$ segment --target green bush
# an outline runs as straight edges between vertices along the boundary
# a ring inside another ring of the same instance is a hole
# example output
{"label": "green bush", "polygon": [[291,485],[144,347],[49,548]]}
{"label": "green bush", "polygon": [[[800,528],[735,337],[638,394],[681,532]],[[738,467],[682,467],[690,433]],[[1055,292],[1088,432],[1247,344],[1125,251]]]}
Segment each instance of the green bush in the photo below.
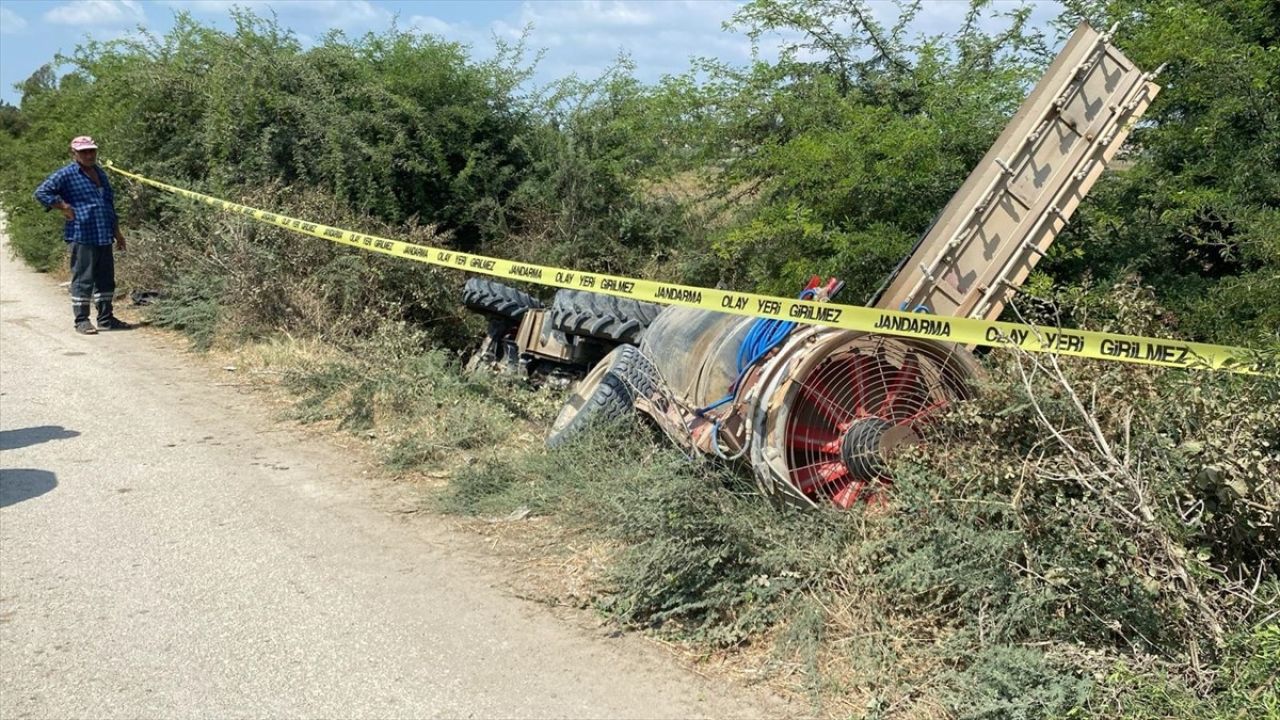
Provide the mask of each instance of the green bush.
{"label": "green bush", "polygon": [[996,719],[1025,720],[1029,718],[1062,717],[1081,707],[1089,696],[1091,683],[1072,672],[1070,668],[1054,667],[1039,650],[1020,646],[994,644],[980,649],[964,670],[950,672],[943,680],[942,700],[954,717],[965,720]]}
{"label": "green bush", "polygon": [[[24,83],[22,104],[0,141],[7,153],[0,180],[15,250],[34,267],[49,271],[64,257],[57,218],[43,212],[30,196],[41,178],[67,160],[66,143],[71,136],[90,133],[101,142],[103,159],[156,178],[294,216],[473,250],[506,225],[504,207],[530,164],[519,142],[530,123],[512,91],[523,75],[518,47],[485,64],[470,61],[464,48],[435,38],[393,30],[352,41],[333,34],[308,51],[274,22],[236,10],[234,32],[208,29],[181,13],[167,35],[87,44],[56,62],[70,70],[59,77],[50,65]],[[199,303],[211,300],[226,310],[217,316],[240,332],[359,332],[374,314],[439,326],[438,340],[446,345],[460,342],[440,321],[453,315],[460,279],[400,261],[389,261],[222,216],[116,177],[118,203],[129,236],[138,235],[137,262],[120,266],[121,286],[164,291],[170,308],[205,282],[222,288],[216,299],[201,289]]]}
{"label": "green bush", "polygon": [[1164,322],[1183,334],[1223,343],[1256,344],[1280,341],[1280,284],[1275,281],[1280,257],[1280,170],[1274,160],[1280,153],[1280,56],[1275,51],[1280,23],[1280,6],[1261,0],[1163,2],[1156,12],[1148,2],[1120,0],[1094,4],[1085,12],[1100,27],[1120,22],[1116,43],[1142,68],[1168,65],[1157,81],[1164,87],[1130,138],[1129,167],[1104,176],[1051,254],[1045,270],[1059,282],[1073,282],[1087,273],[1103,288],[1134,272],[1154,287],[1169,310]]}
{"label": "green bush", "polygon": [[194,347],[199,350],[209,350],[214,343],[222,310],[219,300],[222,293],[221,278],[208,279],[184,274],[169,285],[165,296],[158,299],[150,315],[156,325],[181,331],[189,337]]}
{"label": "green bush", "polygon": [[437,467],[453,460],[460,451],[487,454],[511,445],[514,438],[532,418],[544,419],[538,399],[544,394],[512,379],[483,374],[463,375],[457,355],[432,347],[428,333],[401,323],[382,323],[369,334],[341,339],[331,357],[308,361],[286,368],[282,383],[296,397],[291,415],[302,422],[331,422],[340,430],[376,436],[383,461],[394,471],[411,471]]}

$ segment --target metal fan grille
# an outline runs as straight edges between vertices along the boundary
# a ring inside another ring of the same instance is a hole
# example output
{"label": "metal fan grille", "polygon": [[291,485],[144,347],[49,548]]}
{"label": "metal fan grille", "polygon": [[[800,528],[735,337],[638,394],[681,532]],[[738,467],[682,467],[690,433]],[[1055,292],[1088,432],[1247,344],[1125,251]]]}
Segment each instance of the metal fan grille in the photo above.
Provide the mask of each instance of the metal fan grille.
{"label": "metal fan grille", "polygon": [[789,485],[814,502],[828,501],[845,509],[859,501],[873,500],[889,480],[888,462],[896,448],[922,443],[926,424],[950,404],[969,395],[967,365],[958,361],[954,346],[869,335],[856,337],[815,363],[798,363],[790,380],[792,388],[783,438]]}

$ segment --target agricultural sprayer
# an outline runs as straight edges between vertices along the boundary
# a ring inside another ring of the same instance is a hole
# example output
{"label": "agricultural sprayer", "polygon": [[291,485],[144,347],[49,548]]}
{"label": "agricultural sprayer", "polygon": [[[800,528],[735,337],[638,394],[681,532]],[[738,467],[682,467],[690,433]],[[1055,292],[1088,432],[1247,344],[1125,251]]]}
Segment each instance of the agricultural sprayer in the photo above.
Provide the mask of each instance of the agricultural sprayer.
{"label": "agricultural sprayer", "polygon": [[[463,302],[492,318],[480,361],[572,384],[571,394],[553,425],[548,444],[563,444],[589,425],[639,410],[686,448],[749,464],[764,491],[773,497],[811,504],[830,502],[842,508],[872,496],[888,479],[888,460],[896,449],[922,443],[926,425],[950,404],[969,398],[980,367],[968,348],[951,343],[737,316],[693,308],[660,306],[580,291],[559,290],[550,309],[520,291],[480,278],[468,280]],[[872,300],[874,307],[918,313],[912,329],[926,336],[953,317],[995,319],[1050,246],[1160,88],[1110,43],[1111,35],[1081,24],[977,167]],[[801,297],[827,301],[842,288],[838,281],[813,278]]]}

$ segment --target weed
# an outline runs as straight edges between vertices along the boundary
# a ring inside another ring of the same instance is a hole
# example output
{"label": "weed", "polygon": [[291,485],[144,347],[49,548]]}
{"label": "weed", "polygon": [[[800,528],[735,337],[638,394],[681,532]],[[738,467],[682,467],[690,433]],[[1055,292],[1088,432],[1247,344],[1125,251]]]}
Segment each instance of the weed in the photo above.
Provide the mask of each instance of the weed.
{"label": "weed", "polygon": [[287,369],[282,382],[296,397],[292,417],[304,422],[332,422],[340,429],[379,437],[382,461],[396,471],[410,471],[443,463],[464,452],[484,453],[515,445],[525,433],[523,425],[540,412],[539,392],[512,379],[480,374],[464,375],[455,355],[439,349],[429,349],[427,335],[402,323],[384,323],[365,337],[351,338],[344,351]]}
{"label": "weed", "polygon": [[193,346],[200,350],[208,350],[213,344],[222,310],[219,300],[222,290],[221,278],[200,278],[194,275],[182,275],[153,307],[149,313],[152,320],[156,325],[180,331],[190,338]]}
{"label": "weed", "polygon": [[1044,717],[1060,717],[1080,707],[1089,696],[1091,685],[1087,679],[1079,677],[1070,668],[1056,667],[1038,649],[1014,645],[992,645],[980,649],[961,669],[945,673],[941,695],[944,703],[955,717],[965,720],[979,720],[1003,718],[1018,719]]}

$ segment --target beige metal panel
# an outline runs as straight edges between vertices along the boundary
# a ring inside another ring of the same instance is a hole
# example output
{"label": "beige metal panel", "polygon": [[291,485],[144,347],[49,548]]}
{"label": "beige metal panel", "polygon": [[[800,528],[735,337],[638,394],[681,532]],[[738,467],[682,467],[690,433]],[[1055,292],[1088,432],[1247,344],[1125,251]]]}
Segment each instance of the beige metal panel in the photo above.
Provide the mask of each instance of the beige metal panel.
{"label": "beige metal panel", "polygon": [[1023,281],[1123,141],[1131,124],[1146,108],[1158,87],[1094,29],[1082,23],[1016,114],[881,296],[878,308],[925,307],[937,314],[996,317],[1010,293]]}
{"label": "beige metal panel", "polygon": [[525,313],[517,330],[516,341],[520,351],[561,362],[570,362],[572,358],[572,347],[562,341],[553,333],[543,331],[547,311],[540,309],[531,309]]}
{"label": "beige metal panel", "polygon": [[[1065,226],[1066,222],[1123,144],[1132,126],[1130,122],[1118,126],[1111,141],[1104,146],[1099,161],[1089,163],[1075,173],[1055,202],[1062,212],[1061,216],[1053,216],[1047,219],[1045,225],[1028,236],[1027,243],[1037,248],[1033,251],[1012,255],[1007,271],[1007,282],[996,287],[985,307],[974,307],[965,313],[970,316],[993,319],[999,316],[1007,302],[1026,279],[1040,258]],[[1134,115],[1142,115],[1161,87],[1146,80],[1138,97]]]}
{"label": "beige metal panel", "polygon": [[[1002,179],[996,159],[1009,156],[1010,152],[1042,124],[1054,98],[1063,90],[1069,77],[1086,58],[1101,35],[1083,22],[1076,30],[992,146],[942,212],[923,242],[919,246],[878,306],[897,308],[907,293],[922,276],[919,266],[932,259],[945,241],[959,231],[981,199]],[[913,276],[909,280],[902,276],[908,273]]]}
{"label": "beige metal panel", "polygon": [[[1011,178],[1008,189],[1025,188],[1032,199],[1027,217],[1015,226],[1007,229],[1007,239],[979,277],[976,293],[969,293],[953,314],[994,319],[999,314],[1004,302],[1018,287],[1017,267],[1024,267],[1023,279],[1057,236],[1098,175],[1092,169],[1104,167],[1106,160],[1104,139],[1124,132],[1128,121],[1120,114],[1120,108],[1145,109],[1145,104],[1130,104],[1134,98],[1145,96],[1148,83],[1140,72],[1119,72],[1107,52],[1082,81],[1079,89],[1051,123],[1049,131],[1027,150],[1029,158]],[[957,261],[962,268],[972,261],[972,252]],[[1043,164],[1033,160],[1043,155]],[[982,226],[990,223],[992,219],[983,219]]]}

